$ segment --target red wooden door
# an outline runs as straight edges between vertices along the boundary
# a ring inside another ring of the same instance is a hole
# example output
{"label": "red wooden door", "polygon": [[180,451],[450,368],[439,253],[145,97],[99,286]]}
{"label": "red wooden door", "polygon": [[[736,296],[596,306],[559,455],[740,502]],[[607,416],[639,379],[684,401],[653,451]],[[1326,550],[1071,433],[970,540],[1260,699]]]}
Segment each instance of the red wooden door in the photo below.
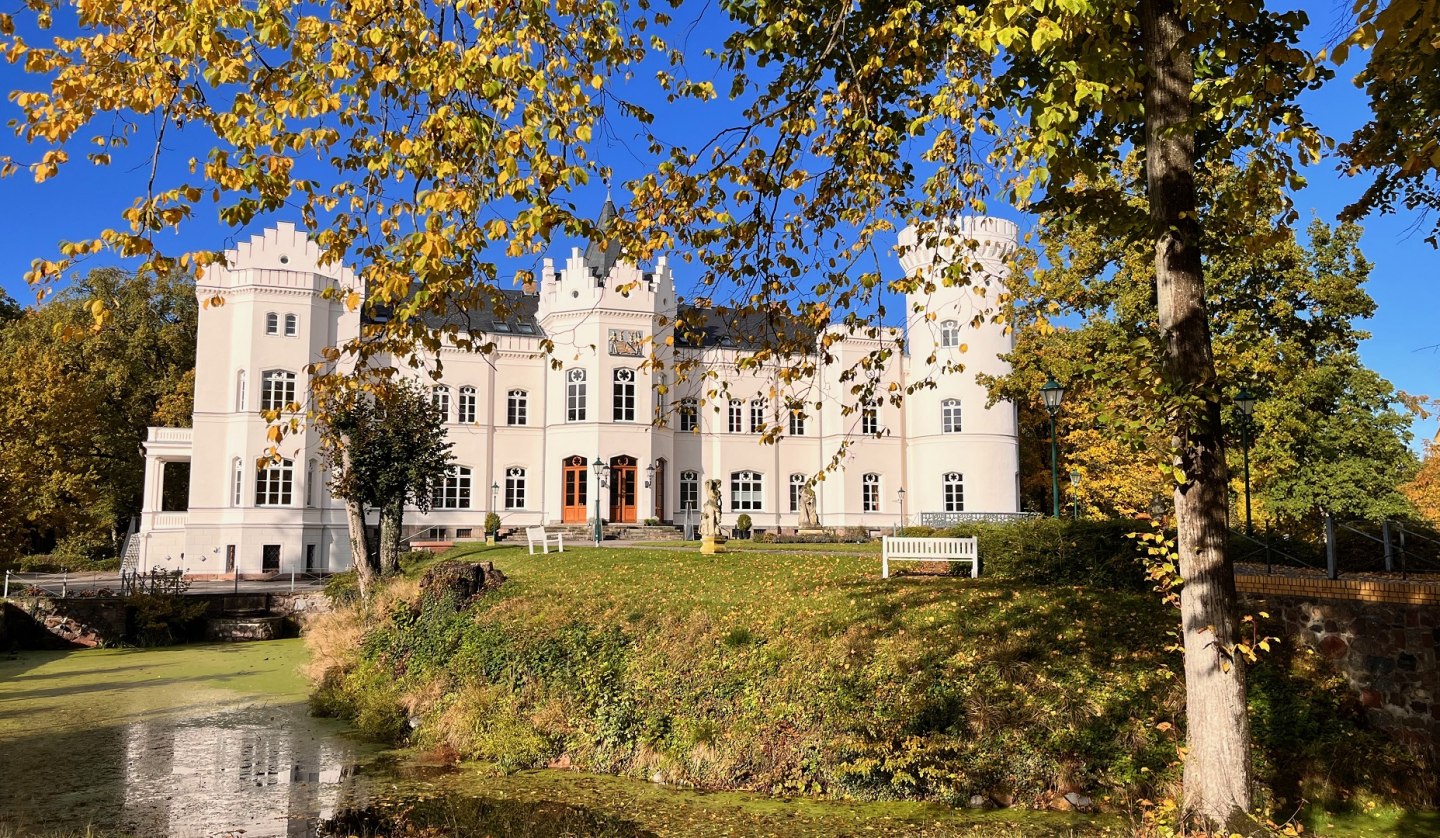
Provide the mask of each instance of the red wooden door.
{"label": "red wooden door", "polygon": [[563,463],[562,484],[563,495],[562,514],[562,523],[583,523],[587,521],[588,470],[585,458],[577,455],[565,459]]}
{"label": "red wooden door", "polygon": [[636,519],[636,459],[623,455],[610,459],[610,497],[611,505],[609,521],[617,523],[634,523]]}

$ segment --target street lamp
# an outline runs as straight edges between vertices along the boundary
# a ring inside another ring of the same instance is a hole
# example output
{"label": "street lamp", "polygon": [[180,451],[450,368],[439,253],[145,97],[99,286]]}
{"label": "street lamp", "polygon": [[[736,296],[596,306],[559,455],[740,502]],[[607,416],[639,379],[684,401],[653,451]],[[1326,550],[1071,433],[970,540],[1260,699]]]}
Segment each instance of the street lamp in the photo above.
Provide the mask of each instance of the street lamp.
{"label": "street lamp", "polygon": [[594,541],[596,547],[600,546],[603,539],[603,531],[601,513],[601,490],[607,486],[606,477],[606,465],[597,454],[592,466],[595,472],[596,480],[595,506],[596,510],[594,532]]}
{"label": "street lamp", "polygon": [[1245,509],[1246,531],[1247,537],[1253,537],[1253,527],[1251,511],[1251,501],[1249,455],[1251,424],[1257,398],[1247,390],[1241,389],[1235,397],[1235,405],[1240,417],[1243,458],[1245,497]]}
{"label": "street lamp", "polygon": [[486,527],[485,527],[487,537],[492,536],[498,536],[498,529],[494,532],[490,532],[489,522],[490,516],[496,514],[497,504],[497,498],[499,487],[498,482],[492,482],[489,514],[487,514]]}
{"label": "street lamp", "polygon": [[893,534],[898,535],[898,527],[904,524],[905,520],[905,502],[906,490],[902,487],[897,490],[897,505],[899,509],[900,516]]}
{"label": "street lamp", "polygon": [[1060,504],[1058,490],[1058,442],[1056,436],[1056,418],[1065,394],[1065,388],[1050,375],[1040,390],[1044,407],[1049,415],[1050,424],[1052,480],[1052,506],[1053,518],[1060,518]]}
{"label": "street lamp", "polygon": [[644,488],[651,488],[656,468],[653,462],[646,467],[646,476],[644,484]]}
{"label": "street lamp", "polygon": [[1070,479],[1072,495],[1072,519],[1079,520],[1078,505],[1078,493],[1082,475],[1078,470],[1072,470],[1069,475]]}

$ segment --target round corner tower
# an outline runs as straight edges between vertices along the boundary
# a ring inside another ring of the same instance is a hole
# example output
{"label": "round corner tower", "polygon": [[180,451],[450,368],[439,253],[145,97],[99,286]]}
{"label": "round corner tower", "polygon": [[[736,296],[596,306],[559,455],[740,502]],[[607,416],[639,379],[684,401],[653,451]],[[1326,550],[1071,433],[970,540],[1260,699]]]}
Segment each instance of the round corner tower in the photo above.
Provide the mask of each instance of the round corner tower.
{"label": "round corner tower", "polygon": [[1014,405],[1006,400],[988,406],[989,394],[975,376],[1008,374],[1011,365],[1001,357],[1013,351],[1013,333],[1001,310],[1010,270],[1008,260],[1018,245],[1018,227],[1012,222],[994,217],[960,217],[949,221],[907,226],[898,236],[897,248],[906,278],[907,383],[924,385],[906,399],[908,511],[914,521],[923,513],[1018,512],[1018,437]]}

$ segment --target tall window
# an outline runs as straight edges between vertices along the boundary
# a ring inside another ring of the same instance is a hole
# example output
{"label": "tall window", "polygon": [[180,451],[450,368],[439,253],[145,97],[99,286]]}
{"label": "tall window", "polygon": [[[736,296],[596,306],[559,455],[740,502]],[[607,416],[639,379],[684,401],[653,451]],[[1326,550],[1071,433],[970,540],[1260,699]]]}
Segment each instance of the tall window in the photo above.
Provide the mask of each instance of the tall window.
{"label": "tall window", "polygon": [[806,431],[806,423],[804,414],[798,409],[792,409],[789,418],[789,434],[792,436],[804,436]]}
{"label": "tall window", "polygon": [[528,394],[525,390],[515,389],[509,391],[507,402],[507,424],[514,426],[528,425]]}
{"label": "tall window", "polygon": [[274,312],[270,312],[265,315],[265,335],[279,335],[279,315]]}
{"label": "tall window", "polygon": [[738,399],[731,399],[728,403],[728,430],[732,433],[738,433],[742,432],[743,403]]}
{"label": "tall window", "polygon": [[656,375],[656,386],[654,392],[655,411],[658,416],[665,416],[668,408],[668,402],[669,386],[664,373]]}
{"label": "tall window", "polygon": [[698,426],[698,404],[696,399],[691,398],[681,400],[679,411],[679,430],[683,432],[695,432]]}
{"label": "tall window", "polygon": [[800,512],[803,500],[805,486],[807,478],[804,474],[790,474],[789,483],[789,506],[791,512]]}
{"label": "tall window", "polygon": [[570,369],[566,374],[566,409],[567,421],[574,422],[585,421],[587,416],[586,395],[586,374],[584,369]]}
{"label": "tall window", "polygon": [[504,502],[506,510],[524,509],[526,505],[526,470],[521,467],[513,467],[506,470]]}
{"label": "tall window", "polygon": [[290,506],[293,499],[293,461],[289,459],[281,459],[278,463],[272,462],[265,468],[258,472],[256,480],[256,506]]}
{"label": "tall window", "polygon": [[438,487],[433,499],[433,507],[441,509],[471,509],[472,483],[472,471],[469,467],[455,466],[445,477],[442,485]]}
{"label": "tall window", "polygon": [[698,509],[698,495],[699,477],[698,472],[690,470],[680,472],[679,489],[679,504],[681,510],[692,509]]}
{"label": "tall window", "polygon": [[950,398],[942,401],[942,433],[959,433],[962,429],[962,420],[961,403],[959,399]]}
{"label": "tall window", "polygon": [[959,337],[960,333],[959,323],[954,320],[946,320],[941,323],[940,335],[942,347],[957,347],[960,341]]}
{"label": "tall window", "polygon": [[751,471],[738,471],[731,474],[731,505],[732,511],[760,511],[763,506],[763,477],[759,472]]}
{"label": "tall window", "polygon": [[964,493],[963,476],[956,472],[944,474],[942,484],[942,503],[944,512],[964,512]]}
{"label": "tall window", "polygon": [[304,495],[306,507],[313,507],[317,506],[317,496],[319,480],[319,472],[317,460],[312,459],[308,461],[305,479]]}
{"label": "tall window", "polygon": [[880,512],[881,494],[880,475],[873,473],[867,473],[862,476],[862,512]]}
{"label": "tall window", "polygon": [[762,398],[752,400],[750,404],[750,433],[760,433],[764,427],[766,418],[766,400]]}
{"label": "tall window", "polygon": [[233,507],[241,507],[243,500],[243,487],[244,477],[243,460],[239,457],[235,457],[232,462],[232,494],[231,499]]}
{"label": "tall window", "polygon": [[269,370],[262,374],[261,410],[281,410],[288,404],[295,402],[296,382],[296,377],[294,373],[281,370]]}
{"label": "tall window", "polygon": [[246,411],[247,389],[248,382],[246,370],[242,369],[237,372],[236,387],[236,402],[235,409],[238,413]]}
{"label": "tall window", "polygon": [[432,404],[437,412],[441,415],[443,421],[447,422],[450,421],[450,388],[445,385],[437,385],[431,389],[431,398]]}
{"label": "tall window", "polygon": [[296,337],[298,334],[298,316],[294,314],[286,314],[284,317],[284,335],[288,337]]}
{"label": "tall window", "polygon": [[457,409],[457,421],[466,424],[472,424],[476,421],[477,411],[477,390],[471,386],[463,386],[459,391]]}
{"label": "tall window", "polygon": [[868,435],[875,435],[879,433],[878,408],[874,403],[868,403],[862,407],[861,428],[861,433]]}
{"label": "tall window", "polygon": [[635,370],[626,368],[619,368],[614,371],[613,386],[613,421],[622,422],[633,422],[635,418],[636,399],[635,382]]}

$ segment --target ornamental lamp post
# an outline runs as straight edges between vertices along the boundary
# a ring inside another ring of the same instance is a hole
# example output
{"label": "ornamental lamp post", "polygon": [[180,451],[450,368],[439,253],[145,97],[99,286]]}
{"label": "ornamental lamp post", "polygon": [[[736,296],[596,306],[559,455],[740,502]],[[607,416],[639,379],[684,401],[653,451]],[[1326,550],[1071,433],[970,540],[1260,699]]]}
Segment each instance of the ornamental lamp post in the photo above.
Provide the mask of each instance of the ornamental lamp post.
{"label": "ornamental lamp post", "polygon": [[594,530],[594,543],[596,547],[600,546],[603,539],[603,530],[601,514],[601,490],[607,485],[605,481],[605,474],[606,464],[597,456],[592,464],[595,473],[596,481],[595,506],[596,510]]}
{"label": "ornamental lamp post", "polygon": [[1251,424],[1257,398],[1247,390],[1243,389],[1237,393],[1234,402],[1240,418],[1243,459],[1245,506],[1246,535],[1253,538],[1253,526],[1251,508],[1249,453]]}
{"label": "ornamental lamp post", "polygon": [[651,488],[655,472],[655,465],[653,462],[646,466],[646,476],[644,484],[644,488]]}
{"label": "ornamental lamp post", "polygon": [[906,490],[902,487],[897,490],[897,504],[900,514],[895,530],[892,534],[897,535],[899,526],[905,525],[905,502]]}
{"label": "ornamental lamp post", "polygon": [[1082,474],[1077,470],[1072,470],[1069,475],[1070,479],[1072,496],[1072,520],[1079,520],[1078,501],[1078,496],[1079,488],[1082,478]]}
{"label": "ornamental lamp post", "polygon": [[1060,503],[1058,491],[1058,441],[1056,435],[1056,419],[1065,394],[1065,388],[1050,375],[1045,383],[1040,389],[1043,404],[1049,416],[1051,445],[1052,495],[1052,516],[1057,519],[1060,517]]}

